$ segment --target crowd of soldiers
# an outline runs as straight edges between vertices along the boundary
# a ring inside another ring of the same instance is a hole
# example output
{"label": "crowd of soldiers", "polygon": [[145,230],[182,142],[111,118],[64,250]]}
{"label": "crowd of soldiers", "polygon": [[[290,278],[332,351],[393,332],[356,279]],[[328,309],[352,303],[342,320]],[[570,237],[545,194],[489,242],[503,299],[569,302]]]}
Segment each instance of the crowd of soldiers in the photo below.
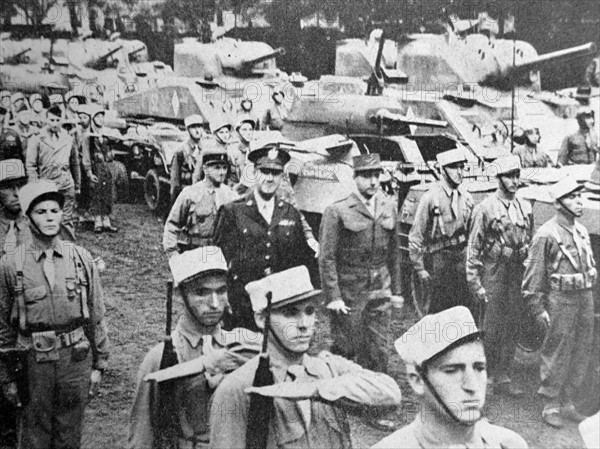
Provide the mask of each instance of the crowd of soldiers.
{"label": "crowd of soldiers", "polygon": [[[393,412],[401,405],[401,389],[389,374],[389,340],[392,309],[402,307],[409,287],[402,284],[396,201],[381,191],[382,164],[378,153],[353,157],[355,190],[325,209],[317,237],[296,205],[286,166],[291,158],[281,137],[264,140],[253,138],[261,123],[248,115],[233,124],[225,117],[213,117],[207,125],[200,115],[185,118],[188,137],[174,156],[171,171],[171,207],[164,226],[163,245],[177,294],[185,308],[169,338],[148,352],[139,370],[127,445],[132,448],[352,447],[348,411],[361,414],[369,425],[390,433],[398,428]],[[527,315],[546,336],[541,351],[539,394],[545,399],[542,421],[556,428],[584,419],[574,403],[592,356],[594,326],[592,293],[597,277],[588,231],[576,221],[582,213],[581,184],[568,177],[551,187],[557,214],[535,233],[531,205],[516,195],[525,158],[519,153],[494,161],[497,190],[477,206],[462,182],[466,159],[459,149],[436,155],[441,177],[420,199],[407,243],[415,287],[428,294],[427,313],[394,343],[420,407],[414,422],[387,437],[374,447],[528,447],[522,436],[482,419],[487,392],[516,398],[525,394],[510,378],[522,318]],[[113,232],[110,146],[105,144],[104,109],[70,94],[52,100],[44,112],[44,97],[2,97],[2,123],[7,123],[0,169],[0,338],[3,432],[15,431],[9,422],[17,416],[16,439],[23,448],[74,448],[80,445],[84,408],[96,391],[107,365],[108,345],[102,289],[92,255],[74,243],[74,210],[82,210],[82,174],[87,179],[95,232]],[[322,309],[329,319],[334,344],[316,356],[307,354],[316,332],[317,310]],[[596,161],[597,145],[583,130],[565,144],[569,158],[578,161],[583,145]],[[276,129],[277,106],[268,115]],[[32,117],[42,128],[33,132]]]}

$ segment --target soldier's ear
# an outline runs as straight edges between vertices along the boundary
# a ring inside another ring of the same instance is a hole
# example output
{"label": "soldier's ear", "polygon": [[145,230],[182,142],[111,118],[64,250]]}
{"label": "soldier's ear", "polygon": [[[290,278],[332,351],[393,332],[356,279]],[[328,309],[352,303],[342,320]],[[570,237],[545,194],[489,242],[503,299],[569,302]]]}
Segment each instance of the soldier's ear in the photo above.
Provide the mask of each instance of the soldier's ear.
{"label": "soldier's ear", "polygon": [[424,394],[425,389],[425,385],[421,376],[415,369],[411,369],[407,366],[408,381],[411,387],[416,394],[420,396]]}
{"label": "soldier's ear", "polygon": [[260,311],[262,312],[256,312],[254,313],[254,317],[257,327],[262,330],[264,329],[265,321],[265,316],[264,312]]}

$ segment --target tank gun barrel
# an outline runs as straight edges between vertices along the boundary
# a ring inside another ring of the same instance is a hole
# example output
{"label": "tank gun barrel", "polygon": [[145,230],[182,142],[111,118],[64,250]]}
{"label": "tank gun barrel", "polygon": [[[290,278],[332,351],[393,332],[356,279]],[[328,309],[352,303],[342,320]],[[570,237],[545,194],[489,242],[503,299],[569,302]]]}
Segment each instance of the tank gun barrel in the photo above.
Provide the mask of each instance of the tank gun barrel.
{"label": "tank gun barrel", "polygon": [[21,61],[21,59],[24,55],[32,50],[31,47],[29,47],[8,57],[7,57],[4,62],[8,64],[19,64]]}
{"label": "tank gun barrel", "polygon": [[268,60],[275,58],[279,56],[285,55],[286,51],[283,47],[279,47],[272,52],[265,55],[261,56],[251,59],[244,60],[237,69],[243,72],[250,71],[256,65]]}
{"label": "tank gun barrel", "polygon": [[537,69],[537,68],[546,64],[561,60],[565,60],[573,58],[585,56],[596,51],[596,45],[592,42],[586,44],[541,55],[532,60],[518,64],[508,69],[506,74],[510,76],[511,75]]}
{"label": "tank gun barrel", "polygon": [[445,128],[448,126],[448,122],[439,120],[428,119],[416,117],[410,117],[401,114],[393,113],[385,109],[381,109],[370,119],[374,122],[384,121],[402,123],[407,125],[411,125],[424,126],[438,128]]}
{"label": "tank gun barrel", "polygon": [[137,54],[141,52],[145,49],[145,46],[141,46],[128,52],[128,56],[130,60],[131,60],[136,57]]}
{"label": "tank gun barrel", "polygon": [[121,45],[111,50],[102,56],[98,58],[93,60],[86,65],[90,68],[98,70],[106,69],[109,58],[121,50],[124,47]]}

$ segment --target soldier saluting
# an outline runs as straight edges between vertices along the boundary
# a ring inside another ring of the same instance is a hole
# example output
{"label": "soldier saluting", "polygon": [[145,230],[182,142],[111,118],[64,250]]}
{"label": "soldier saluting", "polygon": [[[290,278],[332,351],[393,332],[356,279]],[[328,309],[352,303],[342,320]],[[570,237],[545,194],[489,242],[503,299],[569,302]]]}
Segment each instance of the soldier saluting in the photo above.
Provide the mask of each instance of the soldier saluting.
{"label": "soldier saluting", "polygon": [[567,177],[553,186],[551,192],[556,202],[556,216],[540,227],[534,237],[528,257],[525,262],[525,272],[522,287],[523,295],[530,312],[540,326],[549,325],[548,333],[541,349],[541,383],[538,393],[547,400],[541,416],[548,425],[559,428],[563,426],[563,417],[578,422],[585,418],[574,408],[574,396],[584,379],[592,353],[594,325],[594,308],[592,290],[596,286],[597,276],[588,230],[575,220],[582,215],[581,186],[573,178]]}
{"label": "soldier saluting", "polygon": [[518,156],[509,156],[495,160],[488,170],[497,170],[498,190],[475,207],[469,237],[467,256],[467,279],[472,295],[479,301],[480,305],[487,304],[483,326],[486,337],[485,342],[486,356],[490,375],[488,381],[494,384],[494,392],[517,396],[523,395],[523,391],[512,384],[510,376],[510,367],[514,358],[519,330],[522,323],[523,309],[520,286],[524,271],[523,265],[533,233],[533,217],[530,203],[516,196],[520,179],[521,164]]}

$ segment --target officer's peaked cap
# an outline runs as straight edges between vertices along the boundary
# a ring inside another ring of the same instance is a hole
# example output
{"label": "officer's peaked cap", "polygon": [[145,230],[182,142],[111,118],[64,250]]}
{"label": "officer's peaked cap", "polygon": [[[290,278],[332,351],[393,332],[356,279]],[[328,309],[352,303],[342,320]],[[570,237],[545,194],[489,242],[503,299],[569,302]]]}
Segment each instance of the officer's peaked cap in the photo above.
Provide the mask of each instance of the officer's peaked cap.
{"label": "officer's peaked cap", "polygon": [[18,159],[8,159],[0,161],[0,186],[5,183],[18,180],[26,181],[27,178],[23,162]]}
{"label": "officer's peaked cap", "polygon": [[371,154],[366,154],[353,157],[353,161],[354,171],[357,172],[365,171],[382,170],[380,155],[376,153]]}
{"label": "officer's peaked cap", "polygon": [[460,149],[455,149],[439,153],[436,157],[437,161],[442,167],[458,163],[463,163],[467,162],[464,152]]}
{"label": "officer's peaked cap", "polygon": [[483,333],[479,331],[469,310],[463,306],[457,306],[432,315],[426,315],[399,338],[395,342],[395,349],[406,364],[423,368],[434,359],[457,347],[482,337]]}
{"label": "officer's peaked cap", "polygon": [[247,159],[254,164],[256,168],[267,168],[279,170],[283,170],[285,165],[288,163],[291,157],[288,152],[281,148],[281,144],[277,143],[272,143],[250,152]]}
{"label": "officer's peaked cap", "polygon": [[19,191],[19,199],[22,211],[26,214],[29,214],[30,210],[37,204],[46,200],[54,200],[58,202],[61,208],[64,206],[64,195],[60,193],[56,184],[50,181],[43,179],[29,182]]}
{"label": "officer's peaked cap", "polygon": [[227,273],[227,263],[221,249],[215,246],[205,246],[174,255],[169,260],[169,264],[173,278],[176,287],[184,283],[192,281],[202,275],[215,272],[222,273]]}
{"label": "officer's peaked cap", "polygon": [[226,151],[220,148],[214,147],[216,148],[208,148],[202,152],[202,165],[212,165],[220,163],[228,164],[228,156]]}
{"label": "officer's peaked cap", "polygon": [[305,266],[298,266],[287,270],[269,275],[259,280],[248,283],[245,288],[250,298],[252,306],[254,312],[260,312],[267,308],[268,302],[267,295],[271,293],[271,308],[274,309],[282,307],[314,297],[321,294],[321,290],[317,290],[312,286],[308,270]]}

